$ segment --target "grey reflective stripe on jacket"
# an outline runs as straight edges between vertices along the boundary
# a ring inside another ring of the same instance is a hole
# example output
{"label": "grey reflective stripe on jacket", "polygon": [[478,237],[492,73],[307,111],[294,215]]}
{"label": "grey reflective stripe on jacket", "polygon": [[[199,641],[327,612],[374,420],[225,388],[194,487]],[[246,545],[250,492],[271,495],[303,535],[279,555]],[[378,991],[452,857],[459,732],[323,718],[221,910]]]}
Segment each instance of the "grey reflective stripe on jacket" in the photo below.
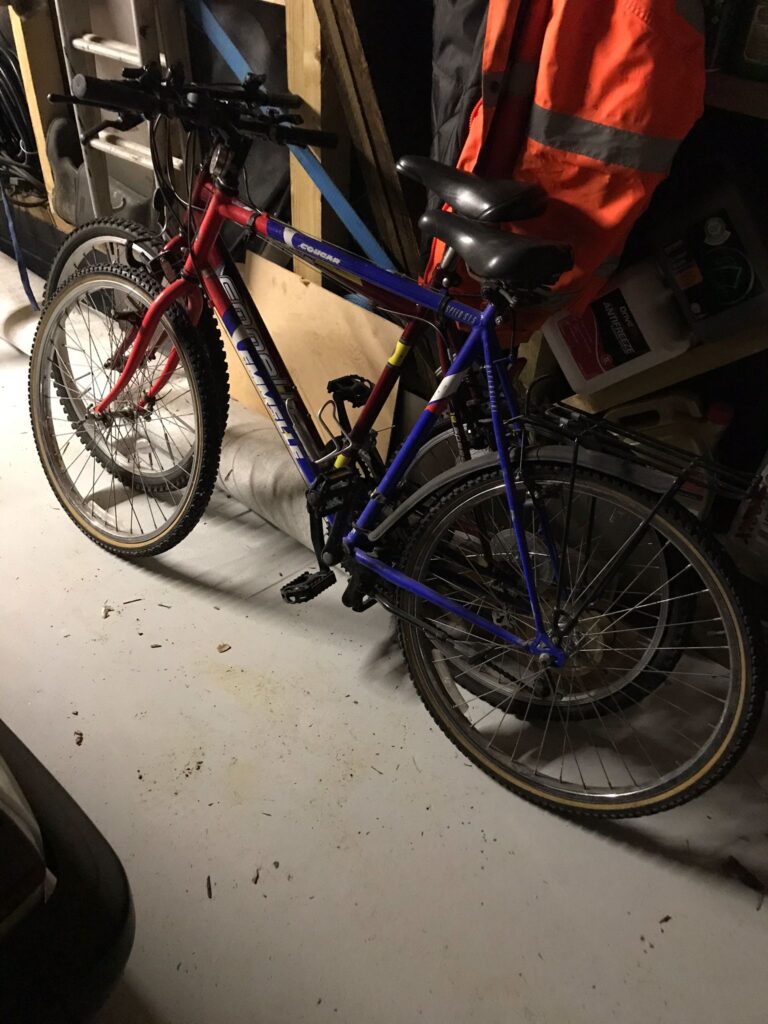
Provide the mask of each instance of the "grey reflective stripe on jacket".
{"label": "grey reflective stripe on jacket", "polygon": [[503,71],[487,71],[482,74],[482,90],[483,102],[486,107],[496,106],[502,98],[509,95],[522,98],[530,97],[534,95],[538,66],[538,62],[518,61],[512,64]]}
{"label": "grey reflective stripe on jacket", "polygon": [[652,137],[631,131],[597,123],[577,116],[559,113],[534,104],[532,108],[529,130],[529,135],[533,140],[549,147],[590,157],[605,163],[614,164],[654,173],[664,173],[668,171],[680,141]]}

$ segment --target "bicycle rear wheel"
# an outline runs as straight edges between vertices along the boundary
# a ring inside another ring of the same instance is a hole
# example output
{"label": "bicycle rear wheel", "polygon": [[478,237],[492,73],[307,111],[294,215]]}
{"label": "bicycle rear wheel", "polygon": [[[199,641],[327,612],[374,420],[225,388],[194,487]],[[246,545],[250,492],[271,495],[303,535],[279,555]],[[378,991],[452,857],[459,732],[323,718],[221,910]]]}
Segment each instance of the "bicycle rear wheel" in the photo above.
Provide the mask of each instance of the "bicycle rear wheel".
{"label": "bicycle rear wheel", "polygon": [[70,276],[80,270],[96,268],[108,269],[116,264],[147,264],[157,253],[158,247],[149,230],[144,226],[136,222],[117,217],[104,217],[82,224],[68,235],[58,250],[47,279],[44,296],[52,295]]}
{"label": "bicycle rear wheel", "polygon": [[[660,509],[621,568],[583,612],[564,642],[569,654],[563,669],[548,667],[410,593],[398,593],[400,641],[417,689],[433,717],[450,739],[481,768],[522,796],[562,813],[610,817],[634,816],[667,809],[694,797],[722,776],[749,742],[764,697],[758,671],[761,655],[757,629],[742,600],[725,556],[684,511],[671,506]],[[418,526],[401,564],[404,572],[530,641],[536,636],[498,469],[478,476],[449,491]],[[567,617],[587,585],[654,506],[653,496],[580,468],[575,475],[568,535],[564,536],[571,468],[533,463],[527,487],[517,481],[537,589],[548,629],[556,613],[557,582],[542,523],[546,521],[570,583],[563,596],[562,609]]]}
{"label": "bicycle rear wheel", "polygon": [[123,393],[101,414],[94,409],[118,378],[130,349],[132,334],[161,287],[143,272],[117,265],[107,270],[96,268],[75,273],[46,303],[38,326],[30,364],[30,410],[35,441],[46,476],[64,509],[82,531],[100,546],[127,558],[164,552],[185,537],[202,515],[215,483],[226,414],[219,406],[228,388],[219,333],[206,331],[207,319],[194,327],[180,307],[173,307],[164,317],[143,359]]}

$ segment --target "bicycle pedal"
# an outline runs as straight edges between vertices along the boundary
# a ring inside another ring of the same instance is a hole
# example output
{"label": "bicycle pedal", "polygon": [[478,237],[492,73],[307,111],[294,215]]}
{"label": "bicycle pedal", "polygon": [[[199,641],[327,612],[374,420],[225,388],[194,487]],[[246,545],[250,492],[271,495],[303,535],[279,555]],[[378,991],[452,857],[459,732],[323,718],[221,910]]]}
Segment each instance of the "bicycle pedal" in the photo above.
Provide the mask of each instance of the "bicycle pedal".
{"label": "bicycle pedal", "polygon": [[306,571],[290,582],[284,585],[280,589],[282,599],[291,604],[305,603],[313,599],[336,582],[335,572],[318,570],[316,571]]}

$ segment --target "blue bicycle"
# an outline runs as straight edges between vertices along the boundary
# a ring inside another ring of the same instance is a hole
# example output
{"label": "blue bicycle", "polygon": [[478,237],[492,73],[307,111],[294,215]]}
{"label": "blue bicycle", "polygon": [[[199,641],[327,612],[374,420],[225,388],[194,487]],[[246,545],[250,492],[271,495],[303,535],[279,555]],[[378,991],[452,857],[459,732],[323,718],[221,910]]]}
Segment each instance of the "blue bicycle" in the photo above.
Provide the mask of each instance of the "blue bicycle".
{"label": "blue bicycle", "polygon": [[[557,408],[537,417],[521,413],[510,378],[510,355],[499,346],[496,331],[521,304],[538,302],[572,262],[569,247],[509,234],[472,216],[494,197],[504,219],[538,209],[544,197],[529,185],[481,181],[452,171],[424,161],[409,162],[410,171],[451,200],[454,213],[426,213],[421,224],[482,282],[483,310],[456,301],[445,270],[432,288],[315,238],[239,201],[238,182],[253,137],[297,145],[324,145],[333,140],[273,111],[260,79],[250,77],[240,86],[197,86],[148,68],[132,81],[112,82],[76,77],[71,99],[150,120],[153,134],[160,118],[174,118],[212,143],[189,190],[189,205],[178,231],[144,266],[98,265],[76,271],[48,299],[39,324],[30,368],[30,404],[35,439],[45,472],[63,508],[90,539],[122,557],[157,555],[182,539],[201,518],[215,482],[228,401],[226,368],[211,305],[233,341],[304,480],[318,568],[285,585],[282,596],[291,603],[309,601],[345,575],[344,605],[360,613],[378,602],[396,616],[400,643],[416,687],[437,724],[470,759],[516,793],[564,814],[618,817],[653,813],[689,800],[720,778],[747,746],[763,700],[759,635],[724,552],[673,498],[703,467],[667,450],[652,469],[637,442]],[[353,374],[328,383],[339,434],[324,444],[220,236],[226,222],[234,222],[399,316],[406,327],[395,351],[375,385]],[[392,462],[384,466],[375,445],[375,420],[426,320],[442,331],[459,324],[459,341],[431,399]],[[448,403],[461,410],[463,390],[482,387],[485,454],[476,453],[416,489],[407,486],[408,470],[433,437]],[[727,487],[736,485],[730,474],[706,466]],[[159,158],[157,175],[172,200]]]}

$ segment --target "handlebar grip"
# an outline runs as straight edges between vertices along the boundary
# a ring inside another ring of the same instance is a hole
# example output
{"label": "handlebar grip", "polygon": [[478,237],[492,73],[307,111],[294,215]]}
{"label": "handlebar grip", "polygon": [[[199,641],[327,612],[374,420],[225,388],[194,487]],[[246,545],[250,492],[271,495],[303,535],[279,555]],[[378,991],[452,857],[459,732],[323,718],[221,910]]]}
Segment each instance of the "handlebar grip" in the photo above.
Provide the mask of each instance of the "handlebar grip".
{"label": "handlebar grip", "polygon": [[80,74],[76,74],[72,79],[71,86],[73,95],[76,99],[108,109],[119,111],[129,111],[150,117],[161,109],[161,104],[156,98],[143,91],[139,85],[123,81],[103,80]]}
{"label": "handlebar grip", "polygon": [[296,110],[302,107],[303,103],[302,97],[296,94],[289,92],[274,92],[270,91],[261,93],[261,102],[266,106],[273,106],[281,109],[290,110]]}
{"label": "handlebar grip", "polygon": [[278,125],[275,136],[275,140],[281,143],[290,144],[302,147],[314,146],[320,148],[335,148],[338,143],[338,136],[334,133],[318,130],[301,128],[285,125]]}

